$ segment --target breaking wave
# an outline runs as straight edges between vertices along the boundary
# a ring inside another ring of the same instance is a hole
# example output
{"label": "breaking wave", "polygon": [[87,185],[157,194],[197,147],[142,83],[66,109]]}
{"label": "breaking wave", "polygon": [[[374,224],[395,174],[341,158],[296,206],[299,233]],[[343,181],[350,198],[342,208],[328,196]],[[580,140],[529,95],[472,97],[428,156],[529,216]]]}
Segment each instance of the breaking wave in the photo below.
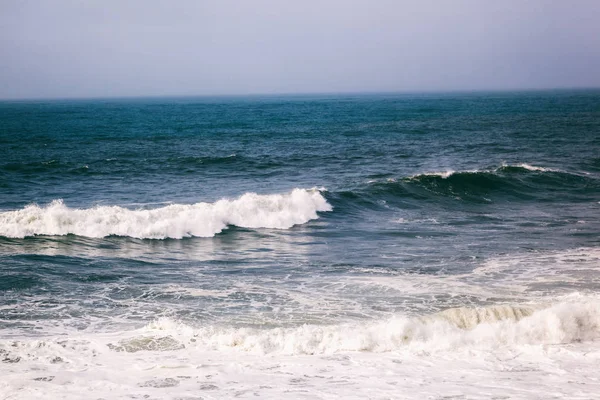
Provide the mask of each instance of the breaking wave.
{"label": "breaking wave", "polygon": [[71,234],[88,237],[124,236],[143,239],[158,239],[192,237],[211,237],[225,229],[229,225],[247,228],[265,228],[284,229],[316,219],[319,211],[331,211],[332,207],[317,189],[295,189],[291,192],[283,194],[261,195],[254,193],[247,193],[234,200],[223,199],[213,203],[175,204],[148,210],[133,210],[117,206],[99,206],[87,209],[68,208],[61,200],[54,201],[45,207],[31,205],[19,210],[0,213],[0,236],[15,238],[21,238],[38,235],[66,235]]}
{"label": "breaking wave", "polygon": [[543,305],[500,305],[476,308],[455,308],[427,316],[407,317],[398,316],[385,320],[329,325],[305,325],[287,328],[279,327],[264,328],[207,326],[198,328],[164,317],[134,331],[89,334],[82,333],[66,337],[62,335],[32,340],[28,338],[0,340],[0,359],[5,363],[17,363],[35,360],[52,364],[78,361],[83,363],[101,353],[184,352],[201,356],[205,351],[238,352],[261,355],[321,355],[354,352],[374,352],[406,351],[416,354],[432,354],[465,350],[492,351],[523,346],[554,345],[596,341],[600,339],[600,300],[596,297],[575,294],[555,303]]}
{"label": "breaking wave", "polygon": [[388,320],[369,323],[324,326],[308,325],[291,328],[273,328],[269,329],[208,327],[196,329],[167,318],[160,319],[146,326],[141,334],[108,346],[113,350],[130,352],[147,351],[170,351],[182,348],[197,347],[213,350],[235,349],[260,354],[326,354],[348,351],[383,352],[404,349],[419,351],[441,351],[467,347],[495,348],[500,346],[523,345],[561,344],[600,339],[600,303],[597,299],[581,297],[574,300],[568,300],[548,306],[518,306],[502,305],[478,308],[457,308],[422,317],[396,317]]}

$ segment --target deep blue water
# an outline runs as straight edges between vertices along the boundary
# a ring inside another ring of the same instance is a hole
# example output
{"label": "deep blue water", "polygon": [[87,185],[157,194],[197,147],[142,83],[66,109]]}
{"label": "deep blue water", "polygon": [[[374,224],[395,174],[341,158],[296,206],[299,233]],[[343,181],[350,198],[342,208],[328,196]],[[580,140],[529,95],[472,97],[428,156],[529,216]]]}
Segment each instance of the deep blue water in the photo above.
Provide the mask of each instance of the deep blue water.
{"label": "deep blue water", "polygon": [[[77,329],[124,324],[136,325],[164,315],[194,323],[293,325],[370,318],[402,312],[429,312],[459,305],[493,303],[497,299],[465,294],[450,296],[451,289],[404,296],[336,282],[352,278],[413,274],[442,276],[466,274],[492,258],[599,246],[600,222],[600,91],[550,91],[546,92],[386,95],[341,95],[0,102],[0,335],[29,332],[63,324]],[[281,205],[280,226],[260,215],[262,196],[248,209],[241,200],[217,215],[227,228],[197,236],[193,211],[181,217],[179,206],[238,199],[245,194],[289,196],[294,188],[305,189],[301,195],[322,197],[332,210],[307,205],[318,217],[299,216],[295,223],[288,216],[298,204]],[[160,210],[150,230],[148,219],[119,220],[122,210]],[[113,224],[127,225],[127,235],[111,230]],[[92,216],[85,220],[74,211],[83,210]],[[584,288],[584,281],[563,290]],[[300,300],[298,296],[315,299],[315,304]],[[191,290],[204,290],[206,295],[194,295]],[[244,222],[255,215],[258,222]]]}

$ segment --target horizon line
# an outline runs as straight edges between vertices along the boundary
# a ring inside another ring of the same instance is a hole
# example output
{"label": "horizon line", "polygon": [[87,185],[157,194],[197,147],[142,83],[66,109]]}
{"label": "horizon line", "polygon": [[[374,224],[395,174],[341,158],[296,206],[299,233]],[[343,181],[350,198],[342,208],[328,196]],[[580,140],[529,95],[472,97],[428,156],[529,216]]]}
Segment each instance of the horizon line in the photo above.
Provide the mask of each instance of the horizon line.
{"label": "horizon line", "polygon": [[452,89],[442,90],[434,89],[416,90],[368,91],[349,91],[297,92],[267,92],[204,94],[158,94],[136,95],[124,95],[76,96],[50,97],[52,96],[30,97],[0,97],[0,102],[24,102],[47,101],[110,100],[160,99],[209,98],[232,98],[255,97],[277,97],[310,96],[350,96],[373,95],[412,95],[435,94],[445,95],[452,94],[501,93],[518,92],[524,93],[543,92],[591,91],[600,90],[600,86],[581,87],[577,86],[573,87],[537,88],[511,88],[479,89]]}

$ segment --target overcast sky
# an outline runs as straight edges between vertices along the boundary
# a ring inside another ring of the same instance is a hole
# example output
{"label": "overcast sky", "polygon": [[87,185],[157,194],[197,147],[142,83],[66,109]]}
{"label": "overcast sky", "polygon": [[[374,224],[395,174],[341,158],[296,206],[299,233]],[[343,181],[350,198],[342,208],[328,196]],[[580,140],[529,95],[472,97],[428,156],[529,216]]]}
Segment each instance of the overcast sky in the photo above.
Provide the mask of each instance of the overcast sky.
{"label": "overcast sky", "polygon": [[363,1],[341,0],[86,0],[0,0],[0,98],[81,97],[165,95],[207,95],[214,94],[415,91],[540,88],[600,87],[600,0],[377,0]]}

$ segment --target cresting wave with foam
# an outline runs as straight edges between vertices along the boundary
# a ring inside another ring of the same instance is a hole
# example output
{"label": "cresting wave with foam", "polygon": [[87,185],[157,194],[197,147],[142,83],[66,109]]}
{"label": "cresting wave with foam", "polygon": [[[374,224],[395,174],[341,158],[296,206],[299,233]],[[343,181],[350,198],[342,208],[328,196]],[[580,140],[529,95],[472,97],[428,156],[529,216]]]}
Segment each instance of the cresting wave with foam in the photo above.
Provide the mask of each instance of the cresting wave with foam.
{"label": "cresting wave with foam", "polygon": [[458,174],[470,174],[487,173],[510,172],[516,172],[520,170],[534,172],[566,172],[559,169],[535,166],[525,163],[521,163],[517,164],[503,164],[499,167],[457,171],[453,170],[449,170],[441,172],[433,172],[418,174],[409,177],[408,179],[417,179],[422,177],[433,176],[444,178],[448,178],[453,175]]}
{"label": "cresting wave with foam", "polygon": [[370,180],[366,183],[372,186],[395,184],[411,184],[431,186],[445,186],[450,185],[459,189],[464,185],[468,185],[471,190],[480,187],[491,189],[503,185],[508,185],[514,188],[521,187],[527,188],[532,185],[539,186],[570,186],[575,187],[580,184],[596,187],[598,183],[597,179],[588,172],[582,171],[567,171],[558,169],[535,166],[528,164],[522,163],[520,164],[503,164],[497,167],[482,168],[478,169],[450,170],[434,172],[425,172],[397,178],[387,178],[383,181],[375,179]]}
{"label": "cresting wave with foam", "polygon": [[[458,308],[423,317],[399,317],[368,323],[352,323],[325,326],[305,325],[292,328],[242,328],[213,326],[197,328],[166,318],[161,318],[136,331],[123,332],[66,339],[62,336],[32,341],[1,341],[0,352],[9,359],[41,358],[50,360],[58,354],[65,359],[69,357],[63,349],[71,347],[64,344],[71,340],[77,349],[85,342],[95,343],[94,347],[102,352],[113,351],[125,353],[178,351],[184,349],[188,351],[240,351],[255,354],[274,354],[297,355],[331,354],[343,352],[383,352],[403,350],[418,353],[424,352],[431,353],[468,349],[491,350],[505,346],[538,345],[552,345],[594,341],[600,339],[600,301],[597,297],[584,296],[576,294],[550,305],[530,305],[518,306],[502,305],[479,308]],[[56,348],[59,353],[54,354],[51,348]]]}
{"label": "cresting wave with foam", "polygon": [[234,200],[223,199],[213,203],[198,203],[189,205],[175,204],[149,210],[132,210],[117,206],[99,206],[87,209],[68,208],[61,200],[54,201],[45,207],[31,205],[19,210],[0,213],[0,236],[21,238],[38,235],[75,235],[98,238],[112,235],[148,239],[156,239],[192,237],[212,237],[230,225],[247,228],[264,228],[285,229],[318,218],[317,211],[332,211],[331,206],[317,189],[295,189],[291,192],[283,194],[261,195],[254,193],[247,193]]}
{"label": "cresting wave with foam", "polygon": [[[568,201],[579,202],[595,201],[600,187],[600,176],[592,175],[583,171],[575,172],[534,166],[527,164],[502,164],[501,166],[480,169],[421,173],[408,176],[389,177],[390,174],[383,174],[379,179],[369,180],[366,184],[351,191],[340,193],[343,197],[353,200],[364,195],[360,199],[370,202],[369,206],[378,207],[378,200],[389,202],[402,199],[409,199],[418,207],[424,204],[423,200],[438,202],[447,200],[477,203],[499,203],[507,200],[523,202],[540,201],[551,203]],[[556,196],[556,190],[561,190],[561,196]]]}
{"label": "cresting wave with foam", "polygon": [[194,329],[167,319],[159,320],[147,326],[143,335],[120,341],[114,349],[122,351],[143,351],[147,345],[156,346],[156,340],[162,340],[166,350],[191,346],[217,350],[235,349],[260,354],[327,354],[350,351],[373,352],[383,352],[400,350],[436,352],[452,350],[458,348],[479,348],[488,349],[504,346],[552,344],[561,344],[600,339],[600,303],[598,299],[586,297],[562,301],[545,308],[526,306],[513,306],[505,305],[474,309],[466,308],[452,309],[426,317],[395,317],[388,320],[368,323],[325,326],[307,325],[294,328],[255,329],[251,328],[223,328],[211,327]]}

